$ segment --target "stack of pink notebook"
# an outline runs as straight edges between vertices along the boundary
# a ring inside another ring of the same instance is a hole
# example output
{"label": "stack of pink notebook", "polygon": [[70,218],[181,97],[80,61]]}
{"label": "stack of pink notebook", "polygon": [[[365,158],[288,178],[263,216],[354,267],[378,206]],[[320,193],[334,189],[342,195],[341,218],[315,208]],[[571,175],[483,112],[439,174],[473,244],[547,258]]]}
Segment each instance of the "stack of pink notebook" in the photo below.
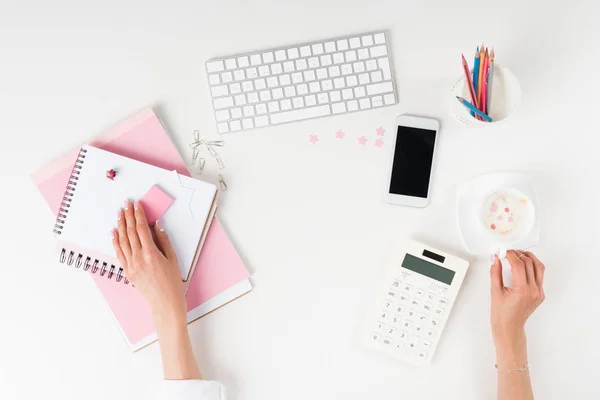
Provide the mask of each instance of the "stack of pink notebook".
{"label": "stack of pink notebook", "polygon": [[[216,217],[210,228],[187,290],[186,297],[189,323],[252,290],[248,271]],[[184,161],[171,141],[164,127],[152,109],[145,109],[117,126],[91,140],[88,144],[114,153],[190,176]],[[156,337],[150,310],[146,302],[135,288],[97,275],[90,274],[111,310],[129,346],[135,351],[155,341]],[[77,158],[79,149],[75,149],[61,158],[42,168],[31,177],[54,214],[58,212],[74,165]]]}

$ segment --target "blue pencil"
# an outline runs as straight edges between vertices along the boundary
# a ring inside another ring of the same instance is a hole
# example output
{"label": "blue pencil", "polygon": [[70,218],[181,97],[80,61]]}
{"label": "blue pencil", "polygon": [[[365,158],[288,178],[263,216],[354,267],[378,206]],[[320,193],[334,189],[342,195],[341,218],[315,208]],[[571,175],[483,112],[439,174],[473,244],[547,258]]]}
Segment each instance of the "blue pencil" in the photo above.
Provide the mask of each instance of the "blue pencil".
{"label": "blue pencil", "polygon": [[[477,97],[479,82],[480,57],[479,45],[478,47],[477,45],[477,50],[475,54],[474,60],[473,77],[473,82],[474,90],[476,97],[473,101],[476,103],[477,101]],[[472,111],[470,115],[475,116],[475,115]],[[474,105],[478,106],[478,103]]]}
{"label": "blue pencil", "polygon": [[492,118],[490,117],[486,114],[479,110],[474,106],[463,98],[458,96],[456,96],[459,102],[460,102],[472,112],[473,112],[478,115],[486,121],[488,122],[492,122]]}

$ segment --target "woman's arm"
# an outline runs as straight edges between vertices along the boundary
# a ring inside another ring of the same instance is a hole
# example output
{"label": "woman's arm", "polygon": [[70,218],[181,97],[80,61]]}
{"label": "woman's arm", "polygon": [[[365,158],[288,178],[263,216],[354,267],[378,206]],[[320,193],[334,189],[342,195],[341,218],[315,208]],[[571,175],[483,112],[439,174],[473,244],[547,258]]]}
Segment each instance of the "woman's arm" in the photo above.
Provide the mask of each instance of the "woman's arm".
{"label": "woman's arm", "polygon": [[526,339],[524,327],[528,318],[544,300],[543,282],[545,266],[531,252],[509,251],[506,256],[512,267],[513,288],[505,287],[502,278],[502,267],[499,259],[494,255],[491,271],[492,289],[491,287],[492,308],[491,317],[492,331],[496,348],[498,377],[498,400],[533,400],[533,395],[528,366]]}
{"label": "woman's arm", "polygon": [[137,203],[125,202],[125,210],[118,210],[118,229],[112,232],[114,249],[127,277],[150,304],[161,350],[164,376],[168,380],[202,379],[195,361],[187,328],[187,314],[182,281],[176,255],[160,222],[155,225],[154,229],[157,245],[154,241],[143,208]]}

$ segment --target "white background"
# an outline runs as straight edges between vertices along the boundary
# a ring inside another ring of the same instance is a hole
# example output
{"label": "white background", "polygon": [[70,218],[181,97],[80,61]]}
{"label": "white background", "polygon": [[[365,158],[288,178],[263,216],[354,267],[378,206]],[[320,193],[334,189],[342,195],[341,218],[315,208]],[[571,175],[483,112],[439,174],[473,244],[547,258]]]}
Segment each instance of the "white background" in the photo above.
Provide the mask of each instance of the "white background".
{"label": "white background", "polygon": [[[380,29],[390,29],[400,104],[389,108],[230,135],[222,152],[229,191],[223,195],[219,216],[252,273],[255,291],[189,327],[199,365],[207,378],[223,380],[232,399],[487,399],[495,397],[494,353],[489,330],[489,261],[470,257],[472,263],[431,366],[420,370],[362,349],[356,337],[382,269],[381,259],[395,241],[411,236],[467,258],[458,239],[453,191],[456,184],[481,173],[496,171],[529,171],[539,192],[543,228],[536,252],[547,264],[546,286],[547,300],[527,324],[531,372],[537,399],[593,398],[600,394],[597,287],[600,275],[596,253],[599,231],[598,146],[599,30],[592,2],[507,1],[488,7],[485,1],[326,0],[210,1],[105,0],[99,1],[0,1],[0,160],[2,225],[1,236],[2,268],[0,282],[0,398],[149,399],[162,376],[157,345],[132,355],[88,276],[57,264],[52,233],[53,218],[28,176],[43,165],[148,105],[154,105],[189,161],[193,129],[200,129],[204,137],[216,136],[203,63],[212,57]],[[447,93],[461,73],[460,53],[469,58],[482,40],[496,48],[497,62],[511,69],[520,80],[524,95],[517,113],[504,124],[483,129],[465,128],[453,120],[447,109]],[[384,200],[395,117],[403,111],[438,118],[442,124],[431,206],[423,211],[389,205]],[[383,149],[373,147],[376,127],[387,129]],[[213,163],[203,178],[215,181],[216,169]],[[307,140],[312,132],[321,138],[315,146]],[[345,140],[335,140],[334,131],[345,130]],[[370,140],[363,149],[356,139],[363,135]]]}

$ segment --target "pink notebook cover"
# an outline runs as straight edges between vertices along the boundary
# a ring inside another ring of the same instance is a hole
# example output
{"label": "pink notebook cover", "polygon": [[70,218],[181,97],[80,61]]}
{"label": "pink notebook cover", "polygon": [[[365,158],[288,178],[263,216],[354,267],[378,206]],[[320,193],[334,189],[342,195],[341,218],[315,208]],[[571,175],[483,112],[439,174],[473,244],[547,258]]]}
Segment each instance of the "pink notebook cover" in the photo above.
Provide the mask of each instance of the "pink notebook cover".
{"label": "pink notebook cover", "polygon": [[[92,139],[88,144],[124,156],[190,176],[184,161],[171,141],[161,122],[152,109],[147,108],[106,132]],[[216,217],[212,223],[186,295],[188,311],[192,310],[229,288],[249,278],[249,273]],[[135,288],[96,275],[90,274],[103,295],[126,337],[132,345],[152,334],[154,330],[150,309],[145,300]],[[59,159],[42,168],[32,175],[32,179],[54,214],[58,212],[65,189],[79,150],[75,149]]]}

